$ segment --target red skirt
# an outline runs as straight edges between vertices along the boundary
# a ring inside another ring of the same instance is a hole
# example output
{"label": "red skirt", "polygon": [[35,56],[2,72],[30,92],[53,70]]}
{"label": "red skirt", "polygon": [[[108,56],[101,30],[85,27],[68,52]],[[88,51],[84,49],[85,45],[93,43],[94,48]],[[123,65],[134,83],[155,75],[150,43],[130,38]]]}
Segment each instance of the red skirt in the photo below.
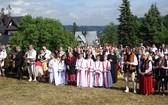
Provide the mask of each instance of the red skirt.
{"label": "red skirt", "polygon": [[76,74],[68,74],[67,72],[66,77],[66,78],[68,85],[71,85],[76,86]]}
{"label": "red skirt", "polygon": [[67,74],[66,77],[67,81],[76,81],[76,74]]}
{"label": "red skirt", "polygon": [[146,95],[154,93],[153,92],[153,88],[152,75],[141,75],[140,78],[139,89],[141,93]]}

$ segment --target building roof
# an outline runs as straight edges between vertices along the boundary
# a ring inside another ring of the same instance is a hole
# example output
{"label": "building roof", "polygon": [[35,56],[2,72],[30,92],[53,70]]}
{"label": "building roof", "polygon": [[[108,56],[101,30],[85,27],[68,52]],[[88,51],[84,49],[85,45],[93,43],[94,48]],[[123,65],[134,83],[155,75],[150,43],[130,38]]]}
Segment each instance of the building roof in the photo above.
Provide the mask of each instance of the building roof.
{"label": "building roof", "polygon": [[2,35],[5,31],[5,27],[2,25],[0,25],[0,33],[2,33]]}
{"label": "building roof", "polygon": [[7,32],[11,31],[13,32],[9,32],[11,33],[14,32],[18,29],[19,26],[20,28],[20,22],[22,18],[21,16],[17,17],[11,17],[7,15],[3,15],[5,16],[0,16],[0,32],[1,34],[0,39],[0,43],[3,44],[7,44],[9,39],[10,35],[7,34],[10,34]]}
{"label": "building roof", "polygon": [[10,35],[4,35],[0,36],[0,43],[6,45],[8,42]]}
{"label": "building roof", "polygon": [[97,36],[97,32],[95,31],[87,31],[86,35],[85,36],[89,45],[95,45],[96,44]]}
{"label": "building roof", "polygon": [[83,32],[75,32],[75,37],[77,40],[78,41],[85,43],[87,43],[87,41],[83,34],[81,33]]}
{"label": "building roof", "polygon": [[86,44],[92,45],[96,45],[96,42],[98,38],[97,37],[97,32],[95,31],[86,31],[85,33],[81,31],[77,31],[76,33],[75,31],[75,39],[76,37],[77,41],[82,42]]}
{"label": "building roof", "polygon": [[[1,16],[0,19],[0,31],[3,35],[4,34],[6,30],[17,30],[17,28],[21,25],[19,24],[22,18],[21,16],[17,17],[11,17],[7,15],[3,15],[5,16]],[[12,26],[9,26],[10,23],[12,23]]]}

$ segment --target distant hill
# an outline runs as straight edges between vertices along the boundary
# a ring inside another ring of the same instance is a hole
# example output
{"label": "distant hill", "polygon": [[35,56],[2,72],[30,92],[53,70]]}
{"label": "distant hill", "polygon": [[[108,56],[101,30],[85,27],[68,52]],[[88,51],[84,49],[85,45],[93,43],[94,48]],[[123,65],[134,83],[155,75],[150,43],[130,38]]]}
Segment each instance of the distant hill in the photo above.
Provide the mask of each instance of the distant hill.
{"label": "distant hill", "polygon": [[[102,33],[105,29],[106,26],[78,26],[78,31],[97,31],[98,33]],[[69,30],[67,31],[72,31],[73,27],[72,25],[64,25],[65,29]]]}

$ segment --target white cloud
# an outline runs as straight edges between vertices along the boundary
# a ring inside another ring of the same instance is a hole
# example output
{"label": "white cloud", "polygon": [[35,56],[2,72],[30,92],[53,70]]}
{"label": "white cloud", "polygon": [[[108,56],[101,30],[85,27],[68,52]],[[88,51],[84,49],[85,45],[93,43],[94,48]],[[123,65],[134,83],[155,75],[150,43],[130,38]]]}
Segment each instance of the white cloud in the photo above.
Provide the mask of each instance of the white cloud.
{"label": "white cloud", "polygon": [[23,5],[25,2],[22,0],[16,0],[18,1],[14,1],[10,4],[18,6],[19,5]]}
{"label": "white cloud", "polygon": [[[13,16],[21,16],[27,14],[31,14],[33,17],[40,16],[58,19],[64,24],[71,24],[75,21],[78,25],[106,25],[110,23],[111,22],[113,22],[117,24],[118,22],[117,18],[118,18],[120,13],[119,8],[122,2],[122,0],[0,0],[0,8],[4,7],[6,8],[8,4],[10,4],[13,10]],[[147,12],[151,5],[151,3],[153,3],[157,2],[157,4],[162,15],[164,15],[168,13],[168,2],[165,1],[167,0],[147,0],[149,1],[141,0],[130,0],[132,13],[140,17],[141,17]]]}
{"label": "white cloud", "polygon": [[18,7],[13,7],[12,10],[14,13],[15,14],[19,15],[22,14],[23,9]]}
{"label": "white cloud", "polygon": [[79,16],[75,15],[77,14],[71,13],[68,15],[74,19],[79,19]]}

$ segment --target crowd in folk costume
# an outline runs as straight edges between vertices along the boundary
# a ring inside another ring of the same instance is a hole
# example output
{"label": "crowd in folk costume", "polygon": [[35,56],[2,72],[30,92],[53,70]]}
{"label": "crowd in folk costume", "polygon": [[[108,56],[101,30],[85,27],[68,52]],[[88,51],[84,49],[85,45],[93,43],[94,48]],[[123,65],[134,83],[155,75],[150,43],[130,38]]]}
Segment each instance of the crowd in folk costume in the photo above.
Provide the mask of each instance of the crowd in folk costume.
{"label": "crowd in folk costume", "polygon": [[[30,49],[24,53],[21,48],[22,47],[17,46],[16,51],[11,58],[12,58],[13,66],[17,72],[18,79],[23,79],[22,68],[25,63],[28,73],[28,81],[40,81],[45,78],[50,84],[59,85],[72,85],[80,87],[89,87],[91,88],[96,87],[100,88],[101,87],[110,88],[116,83],[118,78],[123,78],[125,81],[125,93],[130,92],[131,88],[133,88],[133,93],[141,93],[146,95],[160,92],[164,93],[168,87],[168,50],[164,44],[158,47],[154,45],[150,47],[149,46],[145,47],[142,43],[140,46],[132,48],[131,46],[127,46],[123,47],[122,45],[118,47],[107,44],[104,46],[95,47],[91,46],[86,46],[82,47],[78,46],[74,48],[68,47],[66,51],[61,47],[55,51],[51,51],[45,46],[42,47],[40,51],[36,51],[33,45],[30,44],[28,47]],[[3,77],[5,74],[5,69],[4,65],[7,57],[7,49],[4,45],[0,45],[0,73]],[[129,79],[132,81],[133,87],[130,87]]]}

